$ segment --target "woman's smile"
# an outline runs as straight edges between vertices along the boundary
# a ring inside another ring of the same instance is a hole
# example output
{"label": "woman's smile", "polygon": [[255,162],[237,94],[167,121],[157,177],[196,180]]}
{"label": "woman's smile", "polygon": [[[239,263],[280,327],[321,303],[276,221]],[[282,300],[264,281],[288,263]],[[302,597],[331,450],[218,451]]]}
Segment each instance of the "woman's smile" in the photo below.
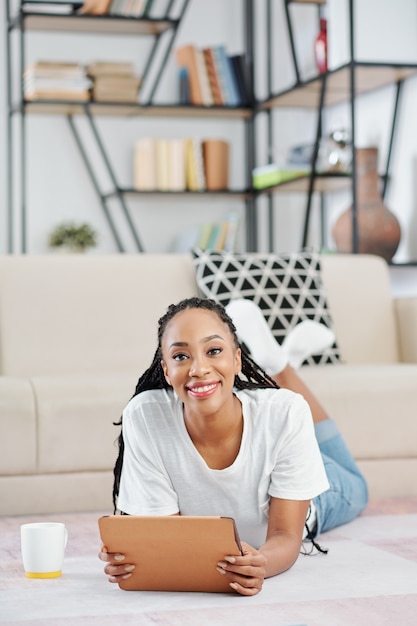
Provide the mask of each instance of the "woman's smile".
{"label": "woman's smile", "polygon": [[220,382],[204,383],[199,382],[190,385],[186,385],[186,388],[189,394],[196,398],[203,399],[208,397],[212,395],[220,386]]}

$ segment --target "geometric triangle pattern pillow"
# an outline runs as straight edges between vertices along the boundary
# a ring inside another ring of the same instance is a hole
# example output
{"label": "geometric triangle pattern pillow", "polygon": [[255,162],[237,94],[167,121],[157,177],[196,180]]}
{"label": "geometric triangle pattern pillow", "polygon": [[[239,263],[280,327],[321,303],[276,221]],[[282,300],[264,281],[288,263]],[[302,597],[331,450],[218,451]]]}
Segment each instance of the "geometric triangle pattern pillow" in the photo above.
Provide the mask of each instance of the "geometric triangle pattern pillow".
{"label": "geometric triangle pattern pillow", "polygon": [[[225,306],[233,299],[243,298],[251,300],[259,306],[276,340],[280,345],[288,332],[301,321],[309,319],[319,322],[334,330],[330,313],[328,308],[325,290],[321,280],[319,252],[311,251],[283,254],[240,253],[207,251],[196,249],[192,251],[197,284],[202,296],[216,300]],[[307,358],[304,364],[317,364],[336,363],[340,361],[340,353],[336,342],[322,353]]]}

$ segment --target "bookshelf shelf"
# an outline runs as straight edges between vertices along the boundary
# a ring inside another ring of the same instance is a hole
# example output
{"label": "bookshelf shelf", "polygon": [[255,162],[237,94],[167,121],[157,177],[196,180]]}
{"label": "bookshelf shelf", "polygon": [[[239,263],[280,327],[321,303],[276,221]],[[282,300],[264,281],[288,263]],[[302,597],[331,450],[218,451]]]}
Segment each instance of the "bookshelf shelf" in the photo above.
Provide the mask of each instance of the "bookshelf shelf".
{"label": "bookshelf shelf", "polygon": [[143,35],[156,36],[179,25],[179,21],[175,19],[165,19],[137,18],[105,15],[101,16],[85,15],[60,15],[23,12],[21,16],[17,16],[11,23],[13,28],[19,27],[21,22],[26,30],[30,31],[83,33],[94,34],[131,35]]}
{"label": "bookshelf shelf", "polygon": [[182,106],[169,104],[163,105],[142,105],[134,103],[113,103],[86,101],[87,102],[47,100],[38,100],[36,101],[25,101],[23,104],[24,112],[32,114],[65,115],[84,115],[87,109],[93,116],[155,117],[204,118],[239,119],[249,119],[252,115],[251,109],[245,108]]}
{"label": "bookshelf shelf", "polygon": [[[380,89],[411,77],[417,73],[417,65],[391,64],[381,64],[361,62],[353,63],[355,74],[355,95],[359,96]],[[307,81],[301,82],[288,89],[271,96],[258,104],[259,110],[266,110],[276,108],[318,108],[323,74]],[[326,74],[326,90],[323,106],[330,106],[350,101],[350,80],[351,64],[347,64]]]}
{"label": "bookshelf shelf", "polygon": [[[195,199],[211,201],[216,198],[227,198],[231,200],[245,200],[251,197],[253,194],[253,190],[224,190],[214,191],[210,190],[196,191],[185,190],[187,191],[161,191],[157,190],[153,191],[142,191],[128,188],[117,190],[121,193],[132,199],[137,198],[137,199],[145,197],[172,199],[180,197],[183,199]],[[112,199],[118,192],[113,192],[105,195],[106,199]]]}

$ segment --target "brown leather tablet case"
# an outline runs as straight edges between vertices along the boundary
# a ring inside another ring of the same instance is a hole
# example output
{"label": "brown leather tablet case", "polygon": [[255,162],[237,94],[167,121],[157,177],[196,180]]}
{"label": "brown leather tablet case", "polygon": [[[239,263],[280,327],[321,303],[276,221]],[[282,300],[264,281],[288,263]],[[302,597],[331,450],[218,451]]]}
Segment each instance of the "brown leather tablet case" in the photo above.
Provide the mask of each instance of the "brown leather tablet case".
{"label": "brown leather tablet case", "polygon": [[216,563],[228,555],[241,555],[241,547],[235,523],[232,518],[224,517],[162,516],[128,516],[119,515],[101,517],[98,521],[101,539],[108,552],[124,554],[126,564],[135,564],[136,567],[129,578],[120,581],[119,587],[126,590],[193,591],[208,592],[231,592],[227,577],[216,570]]}

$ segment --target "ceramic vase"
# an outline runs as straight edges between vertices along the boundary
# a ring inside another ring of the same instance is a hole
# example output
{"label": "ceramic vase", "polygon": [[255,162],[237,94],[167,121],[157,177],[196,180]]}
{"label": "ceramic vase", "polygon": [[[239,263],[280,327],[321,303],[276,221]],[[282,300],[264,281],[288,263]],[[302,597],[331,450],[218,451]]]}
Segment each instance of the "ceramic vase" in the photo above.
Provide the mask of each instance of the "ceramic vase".
{"label": "ceramic vase", "polygon": [[[358,252],[378,255],[390,262],[398,247],[401,236],[400,224],[395,216],[383,203],[379,189],[379,177],[377,168],[378,158],[378,149],[374,147],[356,149],[357,192]],[[339,217],[333,227],[332,234],[339,252],[348,253],[352,252],[352,207],[348,207]]]}

